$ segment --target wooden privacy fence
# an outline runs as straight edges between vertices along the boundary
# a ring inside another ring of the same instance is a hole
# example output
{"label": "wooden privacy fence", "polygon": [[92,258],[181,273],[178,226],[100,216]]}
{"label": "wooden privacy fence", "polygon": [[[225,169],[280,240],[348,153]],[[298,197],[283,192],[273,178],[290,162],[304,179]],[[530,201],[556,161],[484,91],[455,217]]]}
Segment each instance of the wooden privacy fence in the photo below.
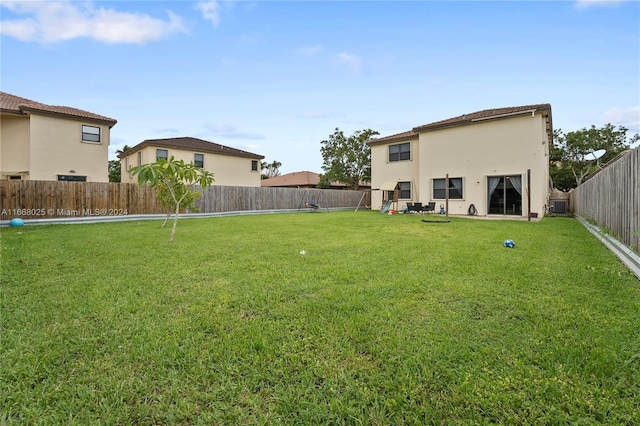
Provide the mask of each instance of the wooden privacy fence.
{"label": "wooden privacy fence", "polygon": [[[0,180],[0,220],[9,220],[15,217],[26,219],[96,216],[116,216],[138,214],[158,214],[165,213],[155,195],[155,189],[145,186],[140,188],[137,184],[119,183],[38,181],[34,180]],[[321,208],[351,207],[356,208],[362,197],[363,191],[305,189],[289,188],[218,186],[210,186],[203,191],[201,199],[196,202],[196,206],[204,213],[256,210],[271,210],[296,209],[306,201],[313,201],[320,204]],[[370,204],[370,197],[365,197],[364,203]]]}
{"label": "wooden privacy fence", "polygon": [[15,217],[26,219],[96,216],[119,216],[123,215],[160,213],[164,212],[155,195],[155,189],[148,187],[139,187],[135,184],[91,182],[38,181],[34,180],[0,180],[0,219],[5,220]]}
{"label": "wooden privacy fence", "polygon": [[640,246],[640,148],[635,148],[618,158],[570,193],[570,204],[574,213],[586,219],[594,222],[600,227],[606,229],[626,245],[638,250]]}
{"label": "wooden privacy fence", "polygon": [[[294,209],[300,208],[305,209],[305,202],[312,201],[319,204],[321,208],[356,207],[363,196],[363,191],[295,188],[220,186],[213,186],[206,187],[202,194],[201,199],[193,203],[202,213],[237,211]],[[363,203],[370,204],[370,192],[366,192],[369,197],[364,199]]]}

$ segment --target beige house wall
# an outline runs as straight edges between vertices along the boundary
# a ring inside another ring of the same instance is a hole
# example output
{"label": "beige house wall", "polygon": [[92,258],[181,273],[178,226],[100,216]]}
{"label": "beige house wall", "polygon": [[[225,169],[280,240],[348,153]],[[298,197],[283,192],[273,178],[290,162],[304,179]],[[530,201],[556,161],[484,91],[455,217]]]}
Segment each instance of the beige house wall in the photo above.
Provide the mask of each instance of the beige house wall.
{"label": "beige house wall", "polygon": [[30,131],[28,118],[20,116],[8,114],[2,114],[0,130],[0,179],[5,179],[10,176],[20,176],[24,179],[28,179],[30,167],[29,138]]}
{"label": "beige house wall", "polygon": [[[401,209],[405,207],[407,202],[420,201],[419,197],[420,183],[420,146],[418,138],[415,139],[389,143],[384,145],[375,145],[371,147],[371,157],[372,165],[371,169],[372,177],[372,208],[379,209],[382,204],[383,195],[382,191],[376,190],[385,182],[397,181],[398,182],[412,182],[411,195],[412,193],[412,199],[400,199],[398,203],[398,208]],[[388,162],[388,153],[390,145],[404,144],[405,143],[411,143],[411,160]]]}
{"label": "beige house wall", "polygon": [[[13,117],[2,115],[2,158],[0,163],[2,178],[12,175],[17,171],[28,172],[22,175],[22,179],[41,180],[58,180],[58,175],[86,176],[87,181],[100,182],[108,182],[108,149],[110,138],[110,129],[108,125],[99,124],[56,116],[41,115],[32,113],[27,117]],[[83,124],[101,128],[101,142],[82,142],[82,128]]]}
{"label": "beige house wall", "polygon": [[481,121],[474,124],[421,133],[420,137],[421,145],[427,148],[422,150],[420,161],[422,168],[429,172],[422,180],[420,199],[435,201],[438,206],[446,201],[441,199],[433,199],[433,179],[449,177],[463,179],[463,200],[449,200],[449,214],[466,215],[470,204],[474,204],[480,216],[488,213],[488,177],[518,175],[522,176],[522,215],[526,217],[528,209],[526,190],[527,170],[531,170],[531,211],[543,215],[548,193],[548,144],[544,120],[541,114],[536,114],[533,118],[530,113],[502,119]]}
{"label": "beige house wall", "polygon": [[[412,175],[416,183],[411,200],[400,200],[398,208],[403,208],[407,201],[427,203],[434,200],[437,212],[445,199],[433,199],[433,180],[447,177],[463,179],[463,200],[448,200],[449,214],[466,215],[471,203],[475,206],[479,215],[488,215],[488,177],[520,175],[522,179],[522,216],[526,217],[528,211],[527,198],[527,170],[531,170],[531,212],[543,216],[549,193],[548,139],[546,132],[546,122],[541,113],[528,113],[500,119],[481,121],[472,124],[422,132],[419,136],[419,143],[412,142],[412,158],[408,161],[388,162],[388,146],[396,143],[372,146],[372,188],[378,187],[385,181],[405,181]],[[380,208],[382,200],[382,191],[374,191],[372,195],[372,208]]]}
{"label": "beige house wall", "polygon": [[[230,155],[224,155],[171,148],[147,146],[138,151],[121,159],[121,182],[130,183],[137,183],[137,177],[131,175],[128,171],[130,168],[138,165],[138,159],[139,157],[142,164],[148,164],[156,161],[156,149],[166,149],[169,157],[173,156],[177,160],[182,160],[187,163],[194,163],[194,157],[196,153],[204,154],[204,169],[213,173],[215,181],[213,185],[244,186],[259,187],[261,179],[260,172],[260,160]],[[258,161],[258,171],[251,171],[252,161]],[[140,158],[137,153],[141,153]]]}
{"label": "beige house wall", "polygon": [[[41,115],[31,114],[31,179],[38,180],[58,180],[58,175],[65,175],[86,176],[89,182],[108,182],[108,150],[110,135],[108,125],[104,125]],[[101,142],[88,142],[82,141],[82,124],[101,128]]]}

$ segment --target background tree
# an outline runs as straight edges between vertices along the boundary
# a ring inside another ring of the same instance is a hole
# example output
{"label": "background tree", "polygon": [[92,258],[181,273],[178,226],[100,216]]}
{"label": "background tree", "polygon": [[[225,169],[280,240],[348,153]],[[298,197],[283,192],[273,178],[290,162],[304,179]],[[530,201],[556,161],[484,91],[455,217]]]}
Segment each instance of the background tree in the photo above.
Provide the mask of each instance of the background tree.
{"label": "background tree", "polygon": [[282,163],[274,160],[273,162],[269,163],[265,162],[261,162],[261,178],[266,179],[278,176],[281,174],[278,168],[282,166]]}
{"label": "background tree", "polygon": [[371,177],[371,149],[366,143],[372,136],[380,134],[372,129],[359,130],[347,138],[342,131],[336,128],[333,134],[328,137],[330,139],[321,141],[321,152],[323,159],[323,169],[326,173],[322,174],[320,185],[325,185],[330,182],[335,181],[345,184],[347,188],[357,190],[361,181],[370,181]]}
{"label": "background tree", "polygon": [[[174,220],[169,242],[173,243],[180,209],[191,205],[201,192],[194,190],[195,185],[200,185],[203,189],[214,182],[214,175],[210,172],[196,166],[192,163],[186,163],[182,160],[175,160],[172,155],[169,160],[161,159],[153,163],[132,167],[131,173],[138,176],[138,182],[140,186],[148,184],[152,187],[156,187],[159,200],[164,204],[171,204],[174,210]],[[163,227],[167,221],[166,218]]]}
{"label": "background tree", "polygon": [[121,164],[119,160],[109,160],[108,163],[108,174],[109,182],[121,182]]}
{"label": "background tree", "polygon": [[116,154],[119,158],[120,156],[120,155],[133,148],[125,144],[122,149],[116,150]]}
{"label": "background tree", "polygon": [[[108,174],[109,182],[121,182],[121,164],[119,160],[108,160]],[[123,153],[131,149],[128,145],[124,145],[123,148],[116,151],[116,155],[119,157]]]}
{"label": "background tree", "polygon": [[320,174],[319,177],[319,181],[317,185],[316,186],[317,188],[326,189],[330,188],[331,186],[331,181],[327,178],[326,174]]}
{"label": "background tree", "polygon": [[[590,129],[585,128],[564,134],[561,129],[554,130],[554,146],[550,152],[550,174],[555,188],[566,191],[579,186],[584,180],[589,175],[623,151],[628,148],[636,141],[640,140],[640,136],[636,134],[628,140],[627,135],[628,129],[622,126],[616,127],[609,123],[601,128],[596,128],[593,124]],[[599,150],[606,150],[605,154],[599,159],[593,159],[593,153]]]}

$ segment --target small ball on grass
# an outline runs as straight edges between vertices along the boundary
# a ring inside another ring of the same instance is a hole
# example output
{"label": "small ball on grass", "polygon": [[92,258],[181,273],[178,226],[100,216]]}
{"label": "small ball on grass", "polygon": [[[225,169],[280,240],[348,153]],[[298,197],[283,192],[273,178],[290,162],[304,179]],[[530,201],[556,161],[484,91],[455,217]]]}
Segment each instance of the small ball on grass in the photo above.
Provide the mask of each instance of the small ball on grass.
{"label": "small ball on grass", "polygon": [[14,218],[10,220],[9,225],[12,227],[20,227],[24,226],[24,222],[23,219],[19,218]]}

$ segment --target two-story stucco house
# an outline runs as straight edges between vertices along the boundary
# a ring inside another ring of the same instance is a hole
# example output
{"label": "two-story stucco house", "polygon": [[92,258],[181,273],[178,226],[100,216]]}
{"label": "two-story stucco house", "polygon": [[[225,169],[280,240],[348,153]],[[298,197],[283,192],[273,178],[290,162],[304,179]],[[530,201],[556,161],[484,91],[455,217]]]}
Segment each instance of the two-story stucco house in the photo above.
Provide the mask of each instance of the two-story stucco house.
{"label": "two-story stucco house", "polygon": [[155,139],[146,140],[119,155],[121,166],[121,182],[128,183],[137,183],[137,176],[133,176],[129,171],[132,167],[157,161],[161,158],[168,159],[173,156],[176,160],[182,160],[187,163],[193,163],[200,167],[213,173],[215,180],[214,185],[239,186],[246,186],[261,187],[261,177],[260,160],[264,159],[264,156],[206,141],[201,139],[189,137],[179,137],[177,138]]}
{"label": "two-story stucco house", "polygon": [[19,179],[44,180],[108,182],[108,149],[110,141],[110,130],[118,122],[114,119],[71,107],[49,105],[12,95],[4,92],[0,92],[0,179]]}
{"label": "two-story stucco house", "polygon": [[484,110],[416,127],[407,132],[370,140],[372,164],[372,189],[381,189],[372,193],[372,207],[381,206],[383,202],[395,198],[399,208],[403,208],[407,202],[436,203],[436,211],[448,204],[448,214],[464,215],[474,211],[479,215],[504,215],[528,217],[534,213],[544,215],[550,190],[549,175],[549,150],[553,142],[552,116],[550,104],[532,105]]}

